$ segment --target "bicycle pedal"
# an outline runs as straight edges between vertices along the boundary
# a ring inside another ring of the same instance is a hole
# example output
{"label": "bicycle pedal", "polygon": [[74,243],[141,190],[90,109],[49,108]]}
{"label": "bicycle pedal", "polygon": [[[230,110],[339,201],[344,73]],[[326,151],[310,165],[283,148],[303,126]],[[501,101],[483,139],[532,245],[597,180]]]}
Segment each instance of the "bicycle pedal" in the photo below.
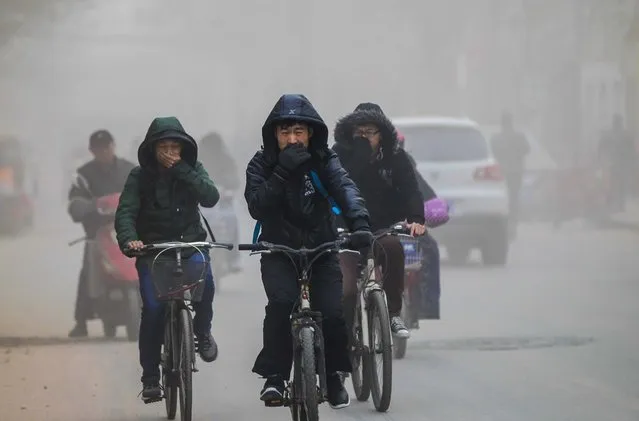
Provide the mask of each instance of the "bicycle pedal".
{"label": "bicycle pedal", "polygon": [[157,397],[155,398],[143,398],[142,400],[145,404],[149,404],[159,402],[163,400],[165,398],[161,397]]}

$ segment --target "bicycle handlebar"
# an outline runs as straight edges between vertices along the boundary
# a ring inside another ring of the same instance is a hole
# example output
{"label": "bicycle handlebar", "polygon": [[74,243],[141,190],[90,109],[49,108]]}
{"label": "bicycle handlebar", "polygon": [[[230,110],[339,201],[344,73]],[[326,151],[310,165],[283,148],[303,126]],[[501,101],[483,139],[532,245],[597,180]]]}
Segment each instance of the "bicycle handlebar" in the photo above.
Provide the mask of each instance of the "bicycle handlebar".
{"label": "bicycle handlebar", "polygon": [[239,244],[237,249],[241,251],[262,252],[280,252],[299,256],[310,255],[332,251],[337,251],[345,246],[348,242],[349,236],[343,236],[337,240],[324,243],[312,249],[302,248],[298,249],[292,248],[288,246],[266,242],[260,242],[252,244]]}
{"label": "bicycle handlebar", "polygon": [[134,250],[135,249],[126,248],[122,251],[125,255],[136,256],[144,255],[152,251],[158,251],[170,249],[184,249],[188,248],[205,249],[220,248],[230,250],[234,248],[234,244],[203,241],[191,242],[180,242],[177,241],[173,242],[166,242],[146,244],[140,249]]}
{"label": "bicycle handlebar", "polygon": [[[393,224],[388,228],[384,229],[373,234],[374,241],[382,237],[389,235],[397,235],[401,236],[412,237],[410,234],[410,230],[405,222],[400,222]],[[338,234],[341,235],[348,234],[348,231],[342,228],[338,228]]]}
{"label": "bicycle handlebar", "polygon": [[380,231],[374,234],[374,239],[377,240],[385,236],[391,235],[395,235],[411,237],[410,232],[410,228],[408,228],[407,224],[403,222],[399,222],[390,226],[389,228]]}

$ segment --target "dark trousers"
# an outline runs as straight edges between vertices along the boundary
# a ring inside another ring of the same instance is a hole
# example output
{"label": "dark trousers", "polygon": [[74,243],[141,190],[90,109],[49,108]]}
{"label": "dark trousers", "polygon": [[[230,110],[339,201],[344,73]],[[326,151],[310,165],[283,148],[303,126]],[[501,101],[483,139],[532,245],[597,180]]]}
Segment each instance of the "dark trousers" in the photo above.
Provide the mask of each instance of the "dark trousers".
{"label": "dark trousers", "polygon": [[[257,357],[252,371],[263,377],[279,375],[285,379],[289,379],[293,358],[293,353],[290,316],[299,298],[300,290],[297,281],[298,277],[296,268],[287,257],[280,255],[266,255],[261,258],[261,269],[263,285],[268,299],[263,326],[263,348]],[[348,351],[348,336],[342,312],[342,276],[336,256],[330,255],[317,261],[313,266],[310,283],[310,299],[313,310],[321,312],[323,317],[322,330],[324,338],[326,370],[328,375],[337,372],[352,372]]]}
{"label": "dark trousers", "polygon": [[[139,338],[139,357],[143,372],[142,379],[159,379],[160,374],[159,369],[161,357],[161,349],[164,337],[165,313],[165,304],[157,301],[152,279],[151,262],[147,259],[138,259],[137,266],[140,284],[140,291],[142,299],[142,313]],[[213,313],[214,283],[210,265],[207,265],[203,295],[201,301],[192,303],[196,314],[193,321],[195,334],[205,334],[210,332]],[[188,260],[201,263],[203,256],[199,253],[194,253]]]}
{"label": "dark trousers", "polygon": [[[402,296],[404,288],[404,281],[405,259],[403,247],[398,236],[386,236],[375,242],[373,249],[373,253],[376,264],[381,266],[383,287],[387,298],[389,314],[395,317],[401,313],[402,305]],[[340,255],[340,262],[344,279],[344,291],[345,301],[350,305],[357,292],[357,278],[359,273],[357,267],[360,257],[354,254],[344,253]]]}
{"label": "dark trousers", "polygon": [[419,290],[421,297],[420,318],[427,319],[440,319],[440,297],[441,293],[440,270],[440,256],[438,244],[433,237],[428,234],[420,237],[420,248],[423,258],[423,264],[420,276]]}

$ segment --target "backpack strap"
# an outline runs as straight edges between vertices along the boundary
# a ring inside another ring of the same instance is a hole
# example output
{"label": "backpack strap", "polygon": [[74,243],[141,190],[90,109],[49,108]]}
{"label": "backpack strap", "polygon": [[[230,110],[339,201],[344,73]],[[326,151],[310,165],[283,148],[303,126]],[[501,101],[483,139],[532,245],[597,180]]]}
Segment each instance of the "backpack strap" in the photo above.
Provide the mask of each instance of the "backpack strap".
{"label": "backpack strap", "polygon": [[312,179],[313,184],[323,197],[328,200],[331,206],[331,209],[335,215],[339,215],[342,213],[340,208],[332,197],[328,193],[321,181],[318,175],[315,171],[310,171],[311,181]]}
{"label": "backpack strap", "polygon": [[[336,215],[340,215],[342,213],[341,209],[337,204],[335,200],[330,196],[328,192],[323,185],[318,175],[315,171],[310,171],[311,180],[314,186],[323,197],[328,200],[331,207],[332,212]],[[253,235],[252,242],[255,243],[258,241],[259,236],[261,232],[262,225],[260,221],[256,221],[256,223],[253,231]]]}
{"label": "backpack strap", "polygon": [[207,230],[212,242],[216,242],[215,236],[214,235],[212,231],[208,221],[204,215],[202,214],[201,210],[198,205],[198,211],[201,218],[204,222]]}

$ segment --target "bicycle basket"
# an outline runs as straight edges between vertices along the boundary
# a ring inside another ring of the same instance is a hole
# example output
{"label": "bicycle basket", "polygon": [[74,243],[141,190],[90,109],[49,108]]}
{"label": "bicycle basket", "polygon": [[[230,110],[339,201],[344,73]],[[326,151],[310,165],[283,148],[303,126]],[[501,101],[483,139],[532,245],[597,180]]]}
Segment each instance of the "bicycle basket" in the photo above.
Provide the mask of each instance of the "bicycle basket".
{"label": "bicycle basket", "polygon": [[173,258],[159,256],[154,262],[151,267],[151,274],[153,283],[158,301],[185,300],[195,302],[201,301],[204,290],[204,280],[206,273],[208,262],[192,261],[185,258],[182,262],[182,272],[177,274],[177,261]]}
{"label": "bicycle basket", "polygon": [[421,269],[422,263],[421,253],[418,239],[414,238],[400,237],[400,241],[402,245],[404,250],[405,260],[405,270],[408,271],[410,270],[415,271]]}

